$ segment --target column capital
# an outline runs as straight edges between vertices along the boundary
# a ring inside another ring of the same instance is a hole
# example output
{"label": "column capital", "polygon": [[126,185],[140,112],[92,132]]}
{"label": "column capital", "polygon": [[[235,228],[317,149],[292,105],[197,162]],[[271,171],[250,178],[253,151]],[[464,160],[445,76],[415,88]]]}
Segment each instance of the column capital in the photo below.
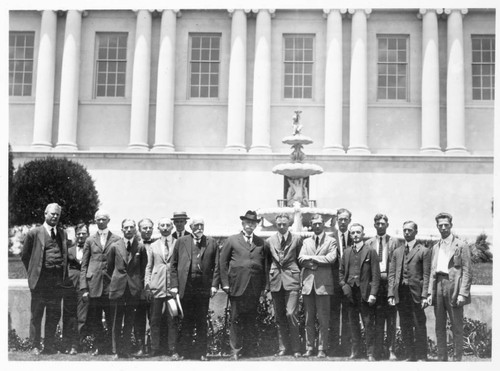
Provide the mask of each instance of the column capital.
{"label": "column capital", "polygon": [[344,8],[340,9],[323,9],[323,16],[325,19],[328,18],[329,14],[332,13],[336,12],[340,13],[341,16],[347,13],[347,8]]}
{"label": "column capital", "polygon": [[350,15],[354,15],[357,12],[364,12],[367,18],[368,18],[372,11],[372,9],[370,8],[359,9],[355,8],[350,8],[349,7],[348,12]]}
{"label": "column capital", "polygon": [[250,13],[253,10],[249,9],[228,9],[229,16],[231,19],[233,15],[236,11],[241,10],[246,14]]}
{"label": "column capital", "polygon": [[261,11],[268,11],[269,15],[270,13],[271,18],[274,18],[275,16],[276,9],[251,9],[252,13],[258,14]]}
{"label": "column capital", "polygon": [[467,14],[468,13],[468,9],[466,8],[461,8],[457,9],[453,8],[445,8],[444,11],[445,14],[448,15],[449,15],[454,12],[458,12],[463,16]]}
{"label": "column capital", "polygon": [[138,14],[142,12],[146,12],[151,14],[156,11],[154,10],[156,9],[132,9],[132,11],[136,14]]}
{"label": "column capital", "polygon": [[177,19],[178,18],[182,17],[182,13],[180,9],[155,9],[154,12],[158,13],[160,16],[163,12],[168,11],[170,11],[176,14]]}
{"label": "column capital", "polygon": [[444,12],[443,8],[420,8],[417,14],[417,18],[419,19],[423,19],[423,16],[428,13],[433,12],[434,12],[438,15],[444,14],[442,13]]}

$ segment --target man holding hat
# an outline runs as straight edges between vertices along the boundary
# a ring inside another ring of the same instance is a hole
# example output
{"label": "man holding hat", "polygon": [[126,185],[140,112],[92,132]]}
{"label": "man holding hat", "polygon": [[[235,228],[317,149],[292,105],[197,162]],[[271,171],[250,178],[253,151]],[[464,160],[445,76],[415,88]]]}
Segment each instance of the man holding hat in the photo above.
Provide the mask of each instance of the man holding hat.
{"label": "man holding hat", "polygon": [[191,236],[191,234],[185,230],[185,225],[187,224],[187,220],[189,219],[186,212],[184,211],[178,211],[173,213],[173,217],[170,219],[173,221],[176,231],[172,232],[172,237],[177,240],[178,239],[182,237],[187,235]]}
{"label": "man holding hat", "polygon": [[[204,235],[204,220],[199,217],[194,217],[190,225],[193,235],[181,237],[174,246],[171,268],[171,293],[180,297],[184,315],[181,324],[179,347],[182,356],[200,360],[207,361],[207,316],[210,298],[217,293],[219,285],[219,250],[215,240]],[[196,338],[195,347],[192,346],[194,332],[196,332]]]}
{"label": "man holding hat", "polygon": [[220,271],[222,288],[229,296],[231,303],[230,345],[233,352],[233,359],[238,360],[244,343],[247,350],[256,348],[256,329],[257,307],[265,285],[264,254],[264,240],[254,235],[253,232],[260,220],[255,211],[248,210],[245,215],[241,216],[243,231],[228,238],[221,249],[220,256]]}

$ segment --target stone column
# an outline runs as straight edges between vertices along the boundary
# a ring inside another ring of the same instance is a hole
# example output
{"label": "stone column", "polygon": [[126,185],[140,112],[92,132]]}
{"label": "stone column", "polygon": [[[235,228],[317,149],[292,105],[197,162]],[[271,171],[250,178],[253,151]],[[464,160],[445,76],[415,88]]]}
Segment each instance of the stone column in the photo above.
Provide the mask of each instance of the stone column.
{"label": "stone column", "polygon": [[77,145],[78,98],[79,94],[79,77],[82,12],[77,10],[68,10],[66,17],[65,37],[62,64],[60,102],[58,136],[58,142],[55,149],[62,151],[77,151]]}
{"label": "stone column", "polygon": [[349,154],[366,154],[370,153],[367,144],[367,91],[368,87],[367,82],[367,16],[371,13],[371,9],[349,9],[349,13],[352,14],[351,58],[350,87],[350,141],[348,151]]}
{"label": "stone column", "polygon": [[445,9],[445,13],[448,15],[447,26],[448,37],[447,42],[448,46],[447,85],[447,143],[446,154],[455,155],[463,155],[468,153],[465,147],[465,94],[464,61],[463,36],[463,28],[462,17],[467,13],[467,9]]}
{"label": "stone column", "polygon": [[148,137],[150,82],[151,44],[152,20],[152,13],[148,10],[138,10],[137,15],[133,70],[131,109],[130,137],[129,150],[138,151],[148,151]]}
{"label": "stone column", "polygon": [[172,152],[176,150],[173,143],[174,123],[174,114],[175,110],[174,106],[175,92],[175,67],[176,45],[176,18],[180,14],[178,10],[163,10],[161,18],[161,28],[158,67],[157,96],[156,109],[155,143],[152,152]]}
{"label": "stone column", "polygon": [[271,19],[274,14],[274,10],[261,9],[253,11],[257,14],[256,24],[254,77],[252,127],[252,144],[249,152],[254,153],[271,153],[270,136],[271,114]]}
{"label": "stone column", "polygon": [[324,123],[324,142],[323,153],[344,154],[345,152],[342,144],[343,110],[343,69],[342,36],[342,14],[346,14],[346,9],[329,9],[323,11],[327,21],[326,67],[325,76],[325,100]]}
{"label": "stone column", "polygon": [[246,44],[247,22],[246,14],[248,10],[229,10],[230,15],[232,15],[231,36],[231,45],[229,74],[228,101],[227,143],[224,152],[246,152],[245,141],[246,92]]}
{"label": "stone column", "polygon": [[55,66],[57,17],[56,12],[51,10],[43,10],[41,18],[40,40],[37,64],[36,85],[34,115],[34,125],[32,149],[42,151],[50,151],[52,147],[52,128],[54,97]]}
{"label": "stone column", "polygon": [[438,36],[438,25],[437,14],[442,14],[443,9],[420,9],[419,14],[422,19],[422,27],[423,31],[422,44],[422,51],[423,55],[422,64],[422,118],[421,149],[421,153],[434,155],[442,153],[440,146],[440,107],[439,84],[439,59]]}

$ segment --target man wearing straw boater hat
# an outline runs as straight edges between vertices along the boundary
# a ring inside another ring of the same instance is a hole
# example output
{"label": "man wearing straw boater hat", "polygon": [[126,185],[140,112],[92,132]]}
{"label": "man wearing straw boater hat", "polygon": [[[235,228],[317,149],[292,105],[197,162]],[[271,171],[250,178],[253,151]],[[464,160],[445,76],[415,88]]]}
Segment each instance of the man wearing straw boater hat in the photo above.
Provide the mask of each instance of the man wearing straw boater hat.
{"label": "man wearing straw boater hat", "polygon": [[220,256],[220,268],[222,288],[228,294],[231,305],[230,345],[233,353],[233,359],[239,360],[244,343],[247,354],[256,348],[256,322],[259,299],[264,289],[265,283],[264,258],[264,240],[254,235],[253,231],[260,221],[255,211],[248,210],[245,215],[241,216],[243,231],[228,238],[221,249]]}
{"label": "man wearing straw boater hat", "polygon": [[191,236],[191,234],[185,230],[185,225],[187,224],[187,220],[189,220],[190,219],[185,211],[177,211],[173,213],[173,217],[170,219],[173,221],[176,231],[172,232],[172,237],[177,240],[178,239],[186,235]]}

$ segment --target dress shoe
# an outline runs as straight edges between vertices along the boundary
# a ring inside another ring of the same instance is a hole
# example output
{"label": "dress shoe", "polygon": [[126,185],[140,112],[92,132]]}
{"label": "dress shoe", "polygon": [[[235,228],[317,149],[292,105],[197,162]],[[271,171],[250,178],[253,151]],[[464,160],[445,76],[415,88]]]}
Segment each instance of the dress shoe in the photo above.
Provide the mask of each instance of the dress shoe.
{"label": "dress shoe", "polygon": [[91,352],[91,356],[96,356],[100,355],[100,352],[98,348],[97,348]]}
{"label": "dress shoe", "polygon": [[32,355],[39,356],[41,353],[40,349],[36,347],[34,347],[31,352]]}
{"label": "dress shoe", "polygon": [[313,351],[310,349],[306,351],[303,355],[303,357],[307,357],[305,358],[313,356]]}
{"label": "dress shoe", "polygon": [[201,355],[200,357],[200,361],[209,361],[209,360],[206,355]]}
{"label": "dress shoe", "polygon": [[293,355],[294,358],[301,358],[301,356],[302,356],[300,352],[294,352]]}
{"label": "dress shoe", "polygon": [[360,355],[357,353],[351,353],[351,355],[347,358],[350,360],[356,359],[360,358]]}
{"label": "dress shoe", "polygon": [[238,361],[240,357],[241,356],[237,353],[234,353],[231,357],[234,361]]}
{"label": "dress shoe", "polygon": [[324,351],[323,350],[319,350],[317,356],[317,358],[326,358],[326,355]]}
{"label": "dress shoe", "polygon": [[175,361],[179,361],[183,359],[183,357],[182,357],[176,352],[174,352],[171,357],[172,360]]}
{"label": "dress shoe", "polygon": [[145,356],[145,354],[142,348],[142,346],[138,351],[132,354],[133,357],[137,358],[141,358]]}
{"label": "dress shoe", "polygon": [[72,347],[68,353],[70,355],[74,355],[78,354],[78,352],[76,348],[74,347]]}
{"label": "dress shoe", "polygon": [[281,357],[286,355],[287,354],[286,350],[280,350],[279,352],[275,354],[275,357]]}
{"label": "dress shoe", "polygon": [[371,362],[372,362],[376,361],[375,357],[371,355],[368,356],[368,361]]}
{"label": "dress shoe", "polygon": [[397,358],[394,352],[392,351],[390,351],[389,360],[392,361],[396,361],[397,359]]}

